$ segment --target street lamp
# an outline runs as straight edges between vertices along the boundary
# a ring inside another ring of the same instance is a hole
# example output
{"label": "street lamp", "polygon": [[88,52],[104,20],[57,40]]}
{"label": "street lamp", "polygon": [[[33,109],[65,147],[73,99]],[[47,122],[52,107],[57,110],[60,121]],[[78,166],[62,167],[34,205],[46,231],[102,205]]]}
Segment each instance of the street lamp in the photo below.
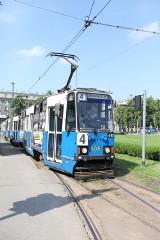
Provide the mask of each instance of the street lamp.
{"label": "street lamp", "polygon": [[12,82],[11,81],[12,87],[12,100],[13,102],[14,94],[14,84],[16,83]]}
{"label": "street lamp", "polygon": [[12,87],[12,110],[11,115],[13,118],[13,104],[14,92],[14,84],[16,83],[12,82],[11,81]]}

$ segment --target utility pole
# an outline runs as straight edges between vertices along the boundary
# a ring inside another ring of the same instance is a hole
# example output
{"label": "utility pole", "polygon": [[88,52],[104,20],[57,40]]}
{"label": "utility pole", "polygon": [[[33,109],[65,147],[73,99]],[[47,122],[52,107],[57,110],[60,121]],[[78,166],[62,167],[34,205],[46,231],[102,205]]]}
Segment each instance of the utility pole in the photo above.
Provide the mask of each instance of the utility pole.
{"label": "utility pole", "polygon": [[12,87],[12,100],[13,102],[14,94],[14,84],[16,83],[12,82],[11,81]]}
{"label": "utility pole", "polygon": [[146,141],[146,90],[144,90],[143,99],[143,129],[142,144],[142,166],[145,166],[145,155]]}
{"label": "utility pole", "polygon": [[[143,122],[142,137],[142,166],[145,166],[145,159],[146,143],[146,90],[144,90],[143,97]],[[136,110],[140,110],[141,108],[141,95],[137,95],[139,96],[135,96],[135,104]]]}
{"label": "utility pole", "polygon": [[131,124],[130,123],[131,133],[133,133],[132,128],[133,119],[132,112],[132,95],[130,95],[131,99],[131,115],[130,116],[131,120],[130,118]]}
{"label": "utility pole", "polygon": [[[11,81],[12,87],[12,102],[13,104],[14,94],[14,84],[16,83],[12,82]],[[12,110],[11,115],[13,118],[13,107],[12,105]]]}

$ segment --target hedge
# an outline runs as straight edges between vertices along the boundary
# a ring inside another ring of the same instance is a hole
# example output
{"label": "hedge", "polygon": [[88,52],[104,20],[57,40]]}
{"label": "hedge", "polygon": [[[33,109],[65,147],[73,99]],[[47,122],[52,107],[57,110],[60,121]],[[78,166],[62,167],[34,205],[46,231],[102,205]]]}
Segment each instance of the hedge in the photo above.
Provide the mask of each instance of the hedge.
{"label": "hedge", "polygon": [[[141,158],[142,156],[142,147],[138,145],[134,144],[118,142],[116,142],[115,145],[115,153],[124,154],[128,154],[128,155]],[[159,148],[154,146],[149,146],[151,147],[146,147],[146,159],[148,159],[160,161],[160,153]]]}

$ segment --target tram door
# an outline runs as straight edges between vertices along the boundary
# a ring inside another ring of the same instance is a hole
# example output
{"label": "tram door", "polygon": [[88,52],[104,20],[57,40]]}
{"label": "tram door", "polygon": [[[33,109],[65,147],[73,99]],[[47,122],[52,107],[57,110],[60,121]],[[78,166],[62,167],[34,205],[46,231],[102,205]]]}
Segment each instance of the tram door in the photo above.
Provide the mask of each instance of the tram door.
{"label": "tram door", "polygon": [[49,123],[48,140],[48,154],[47,159],[51,161],[58,162],[56,163],[61,163],[61,152],[62,134],[62,119],[61,115],[57,116],[59,115],[55,114],[56,111],[54,107],[50,107],[52,108],[49,108]]}
{"label": "tram door", "polygon": [[13,121],[13,140],[17,141],[15,140],[17,140],[17,135],[18,125],[18,121]]}

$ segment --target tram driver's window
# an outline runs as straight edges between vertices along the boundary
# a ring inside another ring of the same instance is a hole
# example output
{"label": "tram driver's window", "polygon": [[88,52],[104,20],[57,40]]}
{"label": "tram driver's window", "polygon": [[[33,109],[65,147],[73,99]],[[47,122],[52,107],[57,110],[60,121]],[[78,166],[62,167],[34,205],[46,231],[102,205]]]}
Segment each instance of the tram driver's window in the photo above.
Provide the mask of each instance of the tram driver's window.
{"label": "tram driver's window", "polygon": [[75,131],[76,124],[75,123],[75,103],[74,101],[70,101],[69,103],[68,101],[67,109],[66,124],[66,130],[69,131]]}

